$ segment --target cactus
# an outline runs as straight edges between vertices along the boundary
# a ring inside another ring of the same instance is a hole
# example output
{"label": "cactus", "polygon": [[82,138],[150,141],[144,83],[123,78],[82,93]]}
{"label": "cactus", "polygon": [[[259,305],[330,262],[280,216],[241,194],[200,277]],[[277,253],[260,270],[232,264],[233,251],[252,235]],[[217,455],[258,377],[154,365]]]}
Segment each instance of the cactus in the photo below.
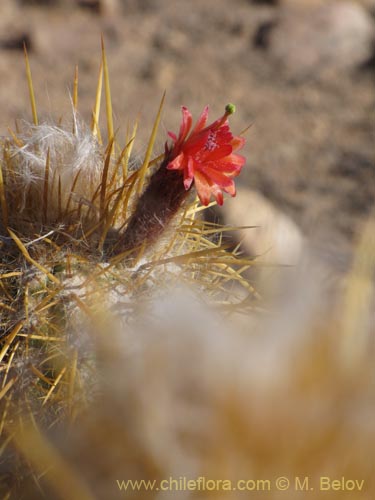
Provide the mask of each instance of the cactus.
{"label": "cactus", "polygon": [[[365,226],[351,269],[338,292],[328,294],[317,282],[321,269],[307,260],[287,283],[281,306],[264,315],[264,303],[244,274],[255,262],[224,242],[227,229],[199,218],[213,196],[220,205],[223,191],[235,195],[233,180],[244,164],[237,152],[244,140],[231,134],[226,118],[235,110],[228,104],[223,116],[206,128],[207,108],[193,129],[191,115],[185,107],[180,134],[170,134],[164,153],[153,158],[153,148],[164,101],[163,97],[141,166],[131,160],[137,125],[128,133],[125,146],[119,145],[114,131],[107,62],[104,47],[91,126],[82,123],[77,110],[78,73],[73,81],[73,123],[57,124],[39,122],[28,61],[25,57],[34,123],[25,123],[1,142],[0,211],[0,489],[2,498],[85,500],[116,498],[239,498],[238,491],[258,492],[272,499],[296,495],[308,491],[316,499],[331,483],[330,498],[342,498],[344,488],[372,499],[374,432],[371,418],[374,407],[373,321],[375,253],[373,217]],[[99,121],[102,80],[105,88],[108,144],[103,145]]]}
{"label": "cactus", "polygon": [[[37,428],[62,428],[72,422],[83,411],[95,392],[98,360],[95,333],[119,324],[123,329],[132,319],[132,312],[142,300],[178,281],[196,287],[208,303],[226,306],[228,310],[246,309],[258,295],[242,274],[253,262],[241,257],[237,248],[229,252],[222,240],[226,228],[202,221],[199,216],[203,208],[194,196],[191,179],[185,187],[182,172],[168,168],[178,152],[167,144],[164,154],[151,158],[164,100],[163,95],[142,166],[133,165],[131,155],[138,124],[121,147],[114,132],[107,61],[103,42],[102,57],[91,127],[82,122],[77,111],[78,75],[76,71],[73,87],[72,124],[39,122],[26,47],[25,56],[33,123],[24,123],[1,142],[0,197],[1,204],[0,243],[1,266],[0,271],[1,399],[0,430],[19,446],[18,429],[32,423]],[[232,137],[226,117],[234,110],[228,107],[222,119],[203,131],[208,109],[200,119],[200,136],[205,141],[214,129],[226,140],[221,156],[227,163],[228,176],[238,175],[244,159],[231,153],[244,139]],[[103,145],[99,122],[103,78],[105,91],[108,143]],[[13,472],[8,478],[10,492],[24,476],[22,461],[13,460]],[[234,195],[233,180],[221,174],[224,189]],[[235,282],[244,292],[232,293],[229,284]],[[218,188],[212,186],[213,193],[218,197]],[[105,342],[112,342],[109,333]]]}

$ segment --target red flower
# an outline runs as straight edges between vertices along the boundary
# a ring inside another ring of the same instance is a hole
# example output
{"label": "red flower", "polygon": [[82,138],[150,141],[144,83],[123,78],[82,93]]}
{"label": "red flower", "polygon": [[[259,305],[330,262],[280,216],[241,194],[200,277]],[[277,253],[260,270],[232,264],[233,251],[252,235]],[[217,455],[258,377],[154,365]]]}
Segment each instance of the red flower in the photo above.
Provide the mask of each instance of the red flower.
{"label": "red flower", "polygon": [[245,157],[233,153],[238,149],[242,148],[245,142],[244,138],[232,135],[228,122],[227,117],[234,112],[234,105],[227,105],[223,116],[208,126],[205,127],[208,115],[208,106],[205,107],[195,126],[191,132],[192,122],[192,116],[186,107],[182,107],[182,121],[178,137],[169,131],[168,135],[174,140],[171,149],[166,145],[166,151],[171,157],[166,169],[183,171],[185,189],[187,190],[191,187],[193,180],[200,200],[203,205],[208,206],[212,194],[219,205],[223,205],[223,191],[234,197],[236,193],[233,178],[238,176],[245,162]]}

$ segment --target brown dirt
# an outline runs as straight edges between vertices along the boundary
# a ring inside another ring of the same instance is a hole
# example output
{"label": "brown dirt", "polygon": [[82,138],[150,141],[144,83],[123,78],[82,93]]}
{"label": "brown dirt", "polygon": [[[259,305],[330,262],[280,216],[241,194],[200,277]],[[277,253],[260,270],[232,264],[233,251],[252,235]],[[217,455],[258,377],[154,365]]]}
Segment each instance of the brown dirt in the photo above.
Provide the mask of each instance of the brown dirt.
{"label": "brown dirt", "polygon": [[248,161],[240,181],[262,192],[299,224],[305,234],[325,248],[339,249],[341,256],[349,252],[355,237],[374,202],[374,71],[370,65],[338,74],[334,72],[319,77],[293,81],[272,62],[267,51],[254,46],[254,38],[261,23],[274,19],[282,2],[269,6],[247,0],[213,0],[185,2],[173,0],[154,2],[150,0],[124,1],[116,13],[103,15],[81,8],[72,0],[56,6],[23,6],[11,1],[2,2],[0,48],[0,104],[2,113],[0,134],[6,134],[8,125],[13,126],[16,118],[30,118],[21,40],[28,37],[33,77],[40,117],[70,117],[69,95],[75,64],[79,65],[79,108],[83,117],[89,121],[94,98],[100,57],[100,34],[104,34],[111,77],[113,102],[119,137],[125,137],[127,123],[133,123],[140,112],[140,129],[136,150],[142,155],[163,90],[168,90],[158,146],[162,151],[167,129],[178,130],[181,104],[186,104],[196,116],[207,102],[211,107],[211,117],[215,118],[229,101],[237,104],[237,112],[231,121],[238,132],[252,123],[245,151]]}

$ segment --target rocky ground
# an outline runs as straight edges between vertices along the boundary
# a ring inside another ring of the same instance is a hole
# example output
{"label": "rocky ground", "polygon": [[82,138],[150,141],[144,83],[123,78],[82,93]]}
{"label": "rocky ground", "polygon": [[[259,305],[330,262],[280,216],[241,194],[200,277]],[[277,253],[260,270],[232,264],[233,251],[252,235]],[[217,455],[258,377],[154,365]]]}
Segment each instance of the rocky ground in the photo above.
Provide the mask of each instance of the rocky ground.
{"label": "rocky ground", "polygon": [[[113,102],[119,137],[125,137],[127,125],[140,116],[139,135],[135,150],[142,155],[162,93],[166,88],[167,96],[158,146],[162,150],[167,130],[178,130],[181,104],[187,105],[196,116],[206,104],[210,104],[213,119],[220,113],[227,102],[236,102],[237,112],[231,121],[235,130],[240,131],[250,124],[245,151],[248,160],[241,179],[242,186],[257,191],[293,220],[321,253],[335,263],[346,263],[357,234],[373,206],[375,197],[374,136],[374,28],[375,2],[371,0],[356,1],[282,0],[194,0],[190,1],[170,0],[64,0],[2,0],[0,8],[0,134],[5,135],[16,119],[31,119],[21,42],[27,40],[39,113],[42,118],[70,117],[69,95],[75,64],[79,65],[79,111],[89,121],[94,98],[100,58],[100,34],[104,34],[111,77]],[[254,213],[238,210],[238,224],[258,223],[254,206]]]}

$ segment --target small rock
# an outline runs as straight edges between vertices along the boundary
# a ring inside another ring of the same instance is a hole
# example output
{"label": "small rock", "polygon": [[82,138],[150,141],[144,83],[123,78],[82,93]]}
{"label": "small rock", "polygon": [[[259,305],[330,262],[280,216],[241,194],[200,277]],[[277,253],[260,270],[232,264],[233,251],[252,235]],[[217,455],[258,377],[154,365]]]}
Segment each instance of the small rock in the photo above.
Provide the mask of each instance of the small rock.
{"label": "small rock", "polygon": [[269,5],[273,6],[278,5],[280,0],[250,0],[251,3],[261,5]]}
{"label": "small rock", "polygon": [[364,8],[357,4],[345,1],[314,6],[286,7],[282,10],[280,17],[277,22],[266,30],[266,43],[259,43],[260,34],[264,31],[264,26],[260,26],[254,40],[254,45],[260,48],[266,48],[274,61],[279,64],[281,69],[285,71],[289,77],[297,79],[318,76],[327,71],[346,70],[360,66],[371,58],[374,40],[374,24],[371,17]]}
{"label": "small rock", "polygon": [[104,16],[119,15],[119,4],[118,0],[76,0],[77,5],[81,8],[91,12],[95,14],[99,14]]}
{"label": "small rock", "polygon": [[291,219],[279,210],[269,201],[259,193],[244,187],[238,187],[236,198],[232,203],[228,200],[224,207],[224,219],[226,224],[230,226],[259,226],[254,228],[239,230],[236,235],[238,240],[242,242],[242,247],[249,255],[259,255],[258,261],[279,264],[293,265],[297,263],[301,255],[303,244],[303,237],[299,228]]}
{"label": "small rock", "polygon": [[265,49],[269,47],[271,35],[273,30],[277,24],[276,20],[271,20],[261,24],[257,30],[253,39],[253,44],[256,48]]}
{"label": "small rock", "polygon": [[80,8],[85,9],[92,12],[96,14],[100,14],[102,6],[100,0],[77,0],[77,4]]}
{"label": "small rock", "polygon": [[33,49],[32,36],[28,33],[21,33],[19,34],[11,35],[0,40],[0,48],[6,50],[23,50],[24,44],[27,48],[29,53]]}
{"label": "small rock", "polygon": [[44,6],[54,6],[58,4],[59,2],[59,0],[20,0],[20,4],[22,5],[29,6],[27,5]]}

